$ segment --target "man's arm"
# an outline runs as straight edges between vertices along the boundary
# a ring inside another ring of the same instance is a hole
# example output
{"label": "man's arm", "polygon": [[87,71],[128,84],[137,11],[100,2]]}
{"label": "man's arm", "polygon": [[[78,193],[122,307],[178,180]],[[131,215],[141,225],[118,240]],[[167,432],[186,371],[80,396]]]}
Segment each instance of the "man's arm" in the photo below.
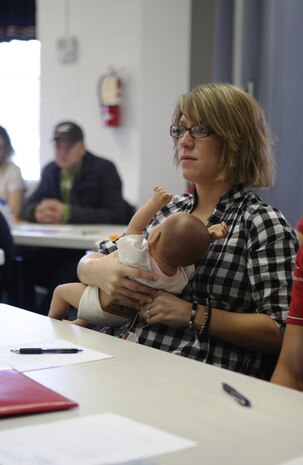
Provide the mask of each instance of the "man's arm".
{"label": "man's arm", "polygon": [[21,212],[21,216],[24,220],[29,221],[35,222],[35,209],[40,202],[44,199],[51,198],[56,199],[60,199],[59,190],[59,171],[53,162],[44,168],[41,175],[41,179],[38,185],[32,194],[25,200],[24,205]]}
{"label": "man's arm", "polygon": [[122,192],[122,181],[114,164],[108,160],[95,156],[88,152],[84,159],[83,166],[81,170],[75,178],[70,197],[70,211],[69,222],[73,224],[127,224],[134,211],[134,210],[123,197]]}

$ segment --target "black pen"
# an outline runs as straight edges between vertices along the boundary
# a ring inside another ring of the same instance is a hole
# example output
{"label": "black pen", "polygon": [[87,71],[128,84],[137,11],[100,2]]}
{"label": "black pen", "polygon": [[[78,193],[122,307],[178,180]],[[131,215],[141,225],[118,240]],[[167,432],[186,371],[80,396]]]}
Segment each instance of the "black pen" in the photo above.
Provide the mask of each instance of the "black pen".
{"label": "black pen", "polygon": [[222,386],[225,392],[227,392],[229,395],[233,396],[240,405],[249,407],[252,405],[250,401],[235,389],[226,383],[222,383]]}
{"label": "black pen", "polygon": [[84,349],[74,348],[21,348],[19,349],[11,349],[11,353],[12,352],[20,354],[72,354],[81,352]]}

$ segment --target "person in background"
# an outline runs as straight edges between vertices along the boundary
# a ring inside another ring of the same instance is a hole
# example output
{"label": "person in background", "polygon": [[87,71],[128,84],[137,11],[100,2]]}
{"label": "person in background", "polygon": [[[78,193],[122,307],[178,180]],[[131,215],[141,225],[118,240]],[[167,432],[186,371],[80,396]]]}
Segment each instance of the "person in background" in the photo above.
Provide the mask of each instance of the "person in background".
{"label": "person in background", "polygon": [[119,261],[116,244],[107,240],[99,245],[100,254],[91,254],[82,258],[78,266],[79,280],[88,285],[94,285],[117,300],[124,301],[140,310],[140,319],[133,318],[132,323],[115,328],[101,327],[101,331],[118,337],[127,338],[128,333],[134,332],[139,343],[152,347],[252,376],[269,379],[270,375],[263,363],[264,355],[279,353],[285,321],[289,304],[293,270],[297,248],[297,239],[294,231],[279,211],[266,203],[248,188],[267,188],[272,184],[274,177],[274,162],[271,149],[271,137],[262,110],[256,100],[246,92],[230,84],[212,84],[201,86],[183,95],[178,99],[170,131],[174,144],[175,161],[187,181],[195,184],[195,192],[174,196],[171,202],[159,211],[145,231],[146,239],[154,226],[163,222],[169,215],[179,211],[187,212],[203,221],[207,227],[224,221],[228,228],[227,237],[213,243],[203,259],[195,265],[195,274],[179,296],[162,290],[157,290],[138,282],[136,278],[155,279],[154,274],[141,269],[123,265]]}
{"label": "person in background", "polygon": [[[169,216],[165,222],[155,227],[150,235],[148,242],[144,237],[143,232],[159,209],[163,207],[172,199],[172,195],[160,186],[155,186],[153,197],[135,213],[129,224],[125,235],[117,240],[119,259],[124,265],[139,267],[148,271],[153,271],[158,278],[157,281],[142,281],[147,284],[158,289],[163,289],[176,294],[180,294],[193,275],[195,270],[194,264],[202,259],[210,245],[211,241],[220,239],[226,236],[227,228],[224,222],[220,224],[211,226],[208,230],[204,224],[196,217],[184,212],[178,212]],[[87,286],[81,283],[67,283],[56,288],[54,292],[50,307],[49,316],[58,319],[65,318],[70,306],[78,309],[78,317],[73,323],[87,327],[92,325],[119,326],[129,320],[128,316],[123,317],[102,310],[102,306],[109,308],[114,299],[104,293],[99,293],[97,286]]]}
{"label": "person in background", "polygon": [[9,135],[4,127],[0,126],[0,198],[6,201],[14,217],[19,218],[24,199],[26,188],[25,182],[22,177],[20,169],[16,164],[11,161],[11,157],[14,152]]}
{"label": "person in background", "polygon": [[299,249],[297,255],[292,289],[290,309],[287,318],[286,323],[287,323],[279,358],[271,380],[274,383],[303,391],[303,243]]}
{"label": "person in background", "polygon": [[302,243],[303,245],[303,216],[302,216],[297,223],[295,227],[295,231],[297,235],[298,239],[301,245]]}
{"label": "person in background", "polygon": [[112,162],[102,157],[94,155],[86,149],[83,130],[76,123],[67,121],[58,124],[55,128],[53,137],[55,156],[55,160],[46,165],[42,172],[41,179],[36,189],[26,201],[22,210],[22,218],[27,221],[48,224],[58,224],[62,223],[79,224],[127,224],[133,212],[132,208],[124,199],[122,193],[122,182],[115,166]]}
{"label": "person in background", "polygon": [[[97,156],[88,151],[85,144],[83,129],[77,124],[70,121],[64,121],[55,126],[53,137],[55,160],[46,165],[42,172],[41,179],[36,189],[25,202],[22,212],[22,219],[43,224],[127,224],[134,211],[133,207],[122,197],[122,183],[114,163],[102,157]],[[25,284],[24,308],[47,315],[53,291],[59,284],[77,281],[76,269],[83,252],[76,249],[37,248],[23,248],[17,252],[23,256],[23,264]],[[47,289],[47,293],[40,303],[36,302],[35,286],[39,286]]]}

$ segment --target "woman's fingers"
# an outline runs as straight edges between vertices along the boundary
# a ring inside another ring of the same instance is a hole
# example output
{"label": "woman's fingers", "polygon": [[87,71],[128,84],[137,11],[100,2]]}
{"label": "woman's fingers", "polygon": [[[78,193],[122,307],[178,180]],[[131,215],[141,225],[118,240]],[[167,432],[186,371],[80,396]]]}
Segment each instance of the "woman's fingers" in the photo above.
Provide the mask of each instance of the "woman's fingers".
{"label": "woman's fingers", "polygon": [[[132,267],[126,266],[120,263],[117,251],[106,256],[102,255],[98,258],[92,254],[82,259],[84,265],[78,269],[80,279],[84,282],[90,282],[95,284],[107,294],[115,298],[126,302],[131,305],[135,305],[136,308],[150,300],[150,296],[154,296],[155,290],[149,286],[135,280],[139,278],[142,279],[155,280],[154,274],[150,272]],[[93,270],[87,278],[82,272],[85,271],[85,262],[89,262],[90,260],[94,266],[91,269]]]}
{"label": "woman's fingers", "polygon": [[[142,279],[153,282],[157,280],[157,278],[153,273],[148,271],[142,270],[138,268],[121,265],[123,267],[122,271],[124,275],[125,276],[134,280],[141,279]],[[140,285],[140,292],[144,292],[148,293],[148,292],[151,288],[141,283],[137,283]]]}
{"label": "woman's fingers", "polygon": [[134,289],[130,289],[129,280],[126,280],[126,285],[121,287],[117,290],[113,292],[112,296],[118,299],[128,303],[137,308],[141,308],[141,306],[151,301],[152,297],[148,294],[139,291],[139,292]]}

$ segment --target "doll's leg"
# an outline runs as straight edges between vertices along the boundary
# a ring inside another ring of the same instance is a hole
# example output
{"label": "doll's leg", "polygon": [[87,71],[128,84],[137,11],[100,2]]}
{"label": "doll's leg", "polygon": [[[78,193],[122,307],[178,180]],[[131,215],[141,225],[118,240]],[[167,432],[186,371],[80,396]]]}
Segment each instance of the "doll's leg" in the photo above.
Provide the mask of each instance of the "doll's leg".
{"label": "doll's leg", "polygon": [[68,283],[57,286],[54,291],[48,315],[49,316],[56,319],[63,319],[66,315],[70,307],[78,308],[81,297],[87,286],[81,283]]}
{"label": "doll's leg", "polygon": [[136,314],[138,310],[134,309],[135,308],[128,307],[122,304],[121,301],[117,301],[116,299],[111,296],[110,296],[103,291],[99,290],[99,299],[101,307],[104,312],[123,317],[130,319],[131,318]]}

